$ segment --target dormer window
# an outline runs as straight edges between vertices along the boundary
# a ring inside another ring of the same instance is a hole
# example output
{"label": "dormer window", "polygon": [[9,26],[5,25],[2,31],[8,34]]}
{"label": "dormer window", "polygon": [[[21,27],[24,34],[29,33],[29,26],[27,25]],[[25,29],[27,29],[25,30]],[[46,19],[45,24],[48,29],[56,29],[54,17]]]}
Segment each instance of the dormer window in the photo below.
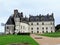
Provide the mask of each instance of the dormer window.
{"label": "dormer window", "polygon": [[44,17],[41,17],[41,20],[44,20]]}
{"label": "dormer window", "polygon": [[39,21],[39,18],[36,18],[36,21]]}
{"label": "dormer window", "polygon": [[30,20],[33,20],[33,18],[30,18]]}
{"label": "dormer window", "polygon": [[53,17],[48,18],[51,20],[52,18]]}

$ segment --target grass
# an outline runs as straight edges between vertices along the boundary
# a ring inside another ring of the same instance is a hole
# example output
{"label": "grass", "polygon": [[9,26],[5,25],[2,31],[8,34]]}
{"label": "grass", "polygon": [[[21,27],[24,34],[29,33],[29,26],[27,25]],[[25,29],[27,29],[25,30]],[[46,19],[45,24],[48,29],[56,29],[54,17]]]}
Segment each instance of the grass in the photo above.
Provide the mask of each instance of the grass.
{"label": "grass", "polygon": [[5,45],[13,43],[25,43],[25,42],[30,44],[31,45],[38,45],[38,43],[29,36],[27,35],[1,35],[0,38],[0,45]]}
{"label": "grass", "polygon": [[51,37],[60,37],[60,32],[55,32],[53,33],[49,33],[39,34],[39,35]]}

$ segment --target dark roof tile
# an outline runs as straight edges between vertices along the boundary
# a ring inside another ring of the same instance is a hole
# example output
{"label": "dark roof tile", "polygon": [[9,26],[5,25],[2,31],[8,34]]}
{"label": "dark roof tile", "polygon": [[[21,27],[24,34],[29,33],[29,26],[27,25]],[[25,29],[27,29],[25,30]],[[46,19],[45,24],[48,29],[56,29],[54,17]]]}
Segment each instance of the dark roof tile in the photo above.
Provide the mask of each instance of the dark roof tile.
{"label": "dark roof tile", "polygon": [[14,25],[15,24],[14,21],[13,17],[11,15],[6,23],[8,25],[13,24]]}

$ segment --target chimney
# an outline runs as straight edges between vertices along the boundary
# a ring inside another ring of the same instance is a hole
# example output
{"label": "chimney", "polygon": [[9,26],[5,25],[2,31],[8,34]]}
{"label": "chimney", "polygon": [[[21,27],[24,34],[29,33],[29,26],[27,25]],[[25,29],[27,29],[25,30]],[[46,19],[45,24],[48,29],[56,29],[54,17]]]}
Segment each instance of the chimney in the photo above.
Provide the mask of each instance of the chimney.
{"label": "chimney", "polygon": [[14,11],[14,14],[18,14],[18,10],[16,8]]}
{"label": "chimney", "polygon": [[23,12],[19,13],[21,14],[21,17],[23,17]]}
{"label": "chimney", "polygon": [[52,15],[53,18],[54,13],[50,14]]}

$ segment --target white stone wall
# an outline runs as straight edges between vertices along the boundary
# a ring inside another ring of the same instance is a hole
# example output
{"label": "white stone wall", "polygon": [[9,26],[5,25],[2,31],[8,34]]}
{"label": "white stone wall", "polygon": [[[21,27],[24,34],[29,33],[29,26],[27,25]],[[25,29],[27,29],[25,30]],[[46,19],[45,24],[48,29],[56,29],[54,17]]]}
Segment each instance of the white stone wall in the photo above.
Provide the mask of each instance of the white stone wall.
{"label": "white stone wall", "polygon": [[[45,21],[41,22],[29,22],[29,29],[31,34],[33,30],[33,33],[38,33],[36,32],[39,31],[39,33],[42,33],[42,31],[46,32],[46,27],[48,27],[47,31],[49,32],[53,31],[51,32],[55,32],[55,26],[53,21],[48,21],[44,22]],[[42,27],[44,27],[44,30],[42,30]],[[37,30],[37,26],[39,29]],[[33,25],[30,24],[33,23]],[[39,23],[39,25],[36,24]],[[41,24],[44,23],[44,25]],[[34,30],[31,29],[32,27],[33,29]],[[51,28],[52,26],[52,30]],[[52,23],[52,24],[51,25],[51,23]]]}
{"label": "white stone wall", "polygon": [[25,33],[30,31],[28,29],[29,25],[25,23],[23,23],[21,21],[20,26],[21,26],[20,31]]}
{"label": "white stone wall", "polygon": [[30,31],[28,29],[29,25],[25,23],[21,22],[16,22],[17,24],[15,28],[16,28],[15,32],[17,33],[21,32],[19,33],[28,33]]}
{"label": "white stone wall", "polygon": [[[14,32],[14,25],[6,25],[5,33],[8,34],[10,33],[11,34],[15,33]],[[7,29],[7,27],[8,27],[8,28]]]}
{"label": "white stone wall", "polygon": [[17,34],[20,30],[20,22],[15,22],[15,31]]}
{"label": "white stone wall", "polygon": [[20,18],[15,17],[14,19],[15,23],[15,33],[19,33],[20,29]]}
{"label": "white stone wall", "polygon": [[19,22],[20,20],[20,18],[16,18],[15,16],[14,20],[15,22]]}
{"label": "white stone wall", "polygon": [[[32,33],[33,30],[33,33],[43,33],[43,30],[45,34],[47,32],[45,31],[50,32],[55,32],[55,26],[53,21],[47,21],[43,22],[45,21],[42,22],[29,22],[29,26],[27,23],[20,22],[16,21],[18,22],[15,22],[15,32],[14,30],[14,25],[7,25],[5,26],[10,28],[8,30],[6,27],[6,34],[10,34],[9,33],[13,34],[14,32],[16,33],[20,33],[18,32],[23,33],[28,33],[28,32]],[[44,27],[44,30],[41,28]],[[30,24],[33,23],[33,25]],[[41,24],[44,23],[44,25]],[[47,26],[48,29],[46,29]],[[32,27],[33,29],[34,30],[31,29]],[[36,28],[38,27],[39,29]],[[38,23],[38,25],[36,24]]]}

